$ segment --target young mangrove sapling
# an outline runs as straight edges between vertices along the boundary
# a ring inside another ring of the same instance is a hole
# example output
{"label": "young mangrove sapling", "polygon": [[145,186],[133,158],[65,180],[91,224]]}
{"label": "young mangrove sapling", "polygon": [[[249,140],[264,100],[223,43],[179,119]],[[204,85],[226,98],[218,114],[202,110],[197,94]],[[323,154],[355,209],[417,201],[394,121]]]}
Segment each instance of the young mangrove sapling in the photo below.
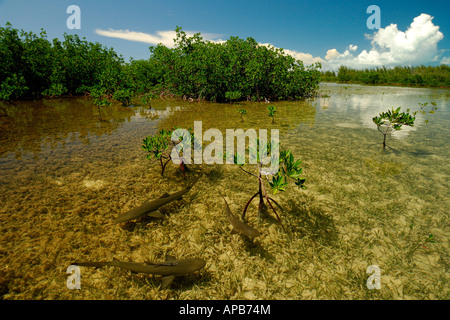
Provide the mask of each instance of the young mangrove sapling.
{"label": "young mangrove sapling", "polygon": [[99,89],[94,89],[91,91],[91,95],[93,99],[93,103],[97,106],[99,114],[99,118],[100,122],[103,121],[101,113],[101,109],[104,107],[107,107],[111,105],[111,103],[108,98],[108,97],[104,91],[105,90]]}
{"label": "young mangrove sapling", "polygon": [[239,109],[238,112],[240,113],[241,117],[241,121],[243,122],[244,121],[243,116],[245,114],[247,114],[247,110],[243,109]]}
{"label": "young mangrove sapling", "polygon": [[373,122],[377,125],[377,129],[384,135],[383,142],[383,151],[386,147],[386,136],[394,130],[397,131],[401,130],[403,125],[410,126],[414,126],[415,117],[408,112],[410,111],[404,112],[400,112],[400,107],[396,109],[392,108],[393,109],[381,113],[377,116],[373,118]]}
{"label": "young mangrove sapling", "polygon": [[274,116],[276,112],[276,107],[272,105],[269,105],[267,108],[269,117],[273,118],[272,119],[272,123],[275,123],[274,118]]}
{"label": "young mangrove sapling", "polygon": [[[377,129],[383,134],[383,150],[387,149],[386,148],[386,139],[387,135],[394,131],[398,131],[402,129],[402,126],[413,126],[416,119],[417,112],[423,115],[427,114],[425,109],[428,105],[428,103],[419,103],[420,109],[411,113],[409,108],[406,112],[400,112],[401,106],[396,109],[392,108],[393,109],[381,113],[377,116],[373,117],[373,122],[377,125]],[[432,115],[437,110],[437,106],[435,102],[431,102],[431,110],[427,112]],[[428,123],[428,120],[425,120],[425,123]]]}
{"label": "young mangrove sapling", "polygon": [[[161,176],[163,176],[165,169],[167,165],[172,159],[171,153],[172,151],[172,147],[169,151],[169,146],[173,147],[180,143],[183,139],[181,136],[179,141],[172,141],[172,130],[162,129],[153,136],[149,136],[143,139],[142,147],[147,153],[147,159],[151,160],[153,157],[159,161],[161,169]],[[187,170],[186,162],[185,164],[181,159],[180,165],[180,169],[184,177]],[[193,138],[190,143],[195,143],[195,138],[192,132],[190,134]],[[179,158],[182,159],[181,155],[177,154]],[[190,131],[193,129],[188,129]]]}
{"label": "young mangrove sapling", "polygon": [[[307,179],[300,177],[302,173],[301,160],[294,160],[293,153],[289,150],[281,151],[279,157],[275,157],[272,153],[272,147],[270,142],[267,142],[267,152],[271,155],[272,161],[278,161],[278,169],[277,173],[267,174],[267,170],[263,170],[264,166],[261,160],[261,157],[259,145],[260,143],[258,138],[256,144],[256,150],[250,150],[249,154],[256,154],[257,160],[257,170],[256,174],[243,168],[244,165],[238,163],[244,163],[241,158],[239,161],[237,154],[234,155],[234,163],[239,165],[240,170],[254,177],[258,180],[258,191],[247,201],[242,214],[242,219],[245,220],[245,215],[250,204],[255,197],[259,197],[258,213],[258,217],[260,217],[262,212],[267,208],[266,203],[275,214],[284,231],[284,227],[278,214],[273,205],[274,204],[280,208],[281,207],[273,198],[269,196],[264,181],[263,175],[265,175],[273,195],[280,191],[285,191],[289,184],[287,179],[292,179],[298,187],[305,189],[304,183]],[[272,175],[272,180],[269,180],[269,175]]]}

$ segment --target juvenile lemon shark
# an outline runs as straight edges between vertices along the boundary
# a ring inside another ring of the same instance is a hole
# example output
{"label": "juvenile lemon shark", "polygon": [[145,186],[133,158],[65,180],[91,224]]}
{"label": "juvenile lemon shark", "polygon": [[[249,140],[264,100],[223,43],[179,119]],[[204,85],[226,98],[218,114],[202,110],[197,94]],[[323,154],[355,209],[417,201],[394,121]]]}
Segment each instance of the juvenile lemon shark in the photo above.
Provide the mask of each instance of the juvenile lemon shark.
{"label": "juvenile lemon shark", "polygon": [[225,205],[225,213],[228,219],[232,226],[234,231],[242,234],[247,236],[251,238],[254,238],[260,235],[260,232],[256,229],[250,226],[246,223],[240,220],[235,216],[232,213],[225,198],[224,197]]}
{"label": "juvenile lemon shark", "polygon": [[73,265],[80,266],[102,267],[107,266],[113,266],[128,270],[135,273],[145,273],[163,276],[161,288],[164,289],[169,287],[175,277],[189,274],[202,269],[206,264],[205,260],[198,258],[193,258],[178,260],[172,257],[168,256],[165,262],[149,262],[145,263],[123,262],[116,260],[105,262],[74,262]]}
{"label": "juvenile lemon shark", "polygon": [[147,214],[153,217],[158,218],[164,218],[164,215],[160,213],[158,209],[163,206],[175,200],[181,199],[183,195],[189,191],[196,182],[195,180],[191,185],[181,190],[170,195],[166,193],[159,198],[152,201],[148,201],[144,203],[140,206],[132,209],[116,218],[113,222],[117,223],[123,222],[135,219]]}

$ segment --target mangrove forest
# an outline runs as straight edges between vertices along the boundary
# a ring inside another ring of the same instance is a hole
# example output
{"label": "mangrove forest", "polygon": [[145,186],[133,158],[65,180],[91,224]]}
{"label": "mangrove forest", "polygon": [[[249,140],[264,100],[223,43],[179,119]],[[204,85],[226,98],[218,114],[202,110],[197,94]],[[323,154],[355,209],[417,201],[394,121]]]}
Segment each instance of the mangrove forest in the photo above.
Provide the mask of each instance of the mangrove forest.
{"label": "mangrove forest", "polygon": [[352,83],[379,85],[396,85],[420,87],[420,86],[433,87],[450,87],[450,66],[442,64],[438,66],[398,66],[391,68],[381,67],[359,70],[350,68],[346,66],[340,66],[337,72],[333,71],[321,71],[321,81],[331,82]]}
{"label": "mangrove forest", "polygon": [[160,44],[150,47],[150,57],[146,60],[136,60],[132,58],[127,62],[111,48],[82,39],[77,35],[64,34],[64,40],[55,39],[48,41],[46,32],[42,28],[39,35],[14,28],[9,22],[4,27],[0,27],[0,100],[21,100],[48,97],[75,96],[93,96],[100,105],[107,101],[116,100],[128,105],[135,97],[152,97],[156,95],[169,94],[189,99],[228,102],[244,100],[256,101],[273,100],[296,100],[315,95],[320,79],[320,63],[308,66],[288,55],[281,49],[258,44],[253,38],[241,39],[237,37],[231,37],[225,42],[213,42],[202,39],[200,32],[190,37],[180,27],[176,27],[176,36],[173,49]]}

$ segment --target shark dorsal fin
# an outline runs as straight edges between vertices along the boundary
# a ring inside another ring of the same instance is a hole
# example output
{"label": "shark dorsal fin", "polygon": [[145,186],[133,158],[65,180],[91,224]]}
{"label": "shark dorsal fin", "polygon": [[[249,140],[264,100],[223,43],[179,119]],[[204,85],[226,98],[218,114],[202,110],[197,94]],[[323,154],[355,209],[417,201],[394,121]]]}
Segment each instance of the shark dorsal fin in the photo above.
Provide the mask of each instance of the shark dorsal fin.
{"label": "shark dorsal fin", "polygon": [[172,256],[168,255],[166,256],[166,260],[163,262],[156,263],[160,266],[174,266],[178,265],[178,263],[177,259]]}
{"label": "shark dorsal fin", "polygon": [[165,261],[169,262],[170,261],[174,261],[178,260],[174,257],[170,255],[166,255],[166,260]]}

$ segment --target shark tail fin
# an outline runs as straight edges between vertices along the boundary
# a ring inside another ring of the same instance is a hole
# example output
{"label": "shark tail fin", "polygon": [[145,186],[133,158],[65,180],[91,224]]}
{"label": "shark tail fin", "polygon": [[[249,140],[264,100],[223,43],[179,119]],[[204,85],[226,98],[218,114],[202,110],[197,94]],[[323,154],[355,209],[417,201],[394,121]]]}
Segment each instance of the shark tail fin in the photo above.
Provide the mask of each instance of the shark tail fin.
{"label": "shark tail fin", "polygon": [[199,177],[195,179],[185,188],[190,189],[197,183],[197,182],[200,178],[201,177]]}
{"label": "shark tail fin", "polygon": [[175,277],[174,275],[168,275],[170,276],[165,276],[162,278],[161,289],[164,289],[169,288],[173,281]]}

